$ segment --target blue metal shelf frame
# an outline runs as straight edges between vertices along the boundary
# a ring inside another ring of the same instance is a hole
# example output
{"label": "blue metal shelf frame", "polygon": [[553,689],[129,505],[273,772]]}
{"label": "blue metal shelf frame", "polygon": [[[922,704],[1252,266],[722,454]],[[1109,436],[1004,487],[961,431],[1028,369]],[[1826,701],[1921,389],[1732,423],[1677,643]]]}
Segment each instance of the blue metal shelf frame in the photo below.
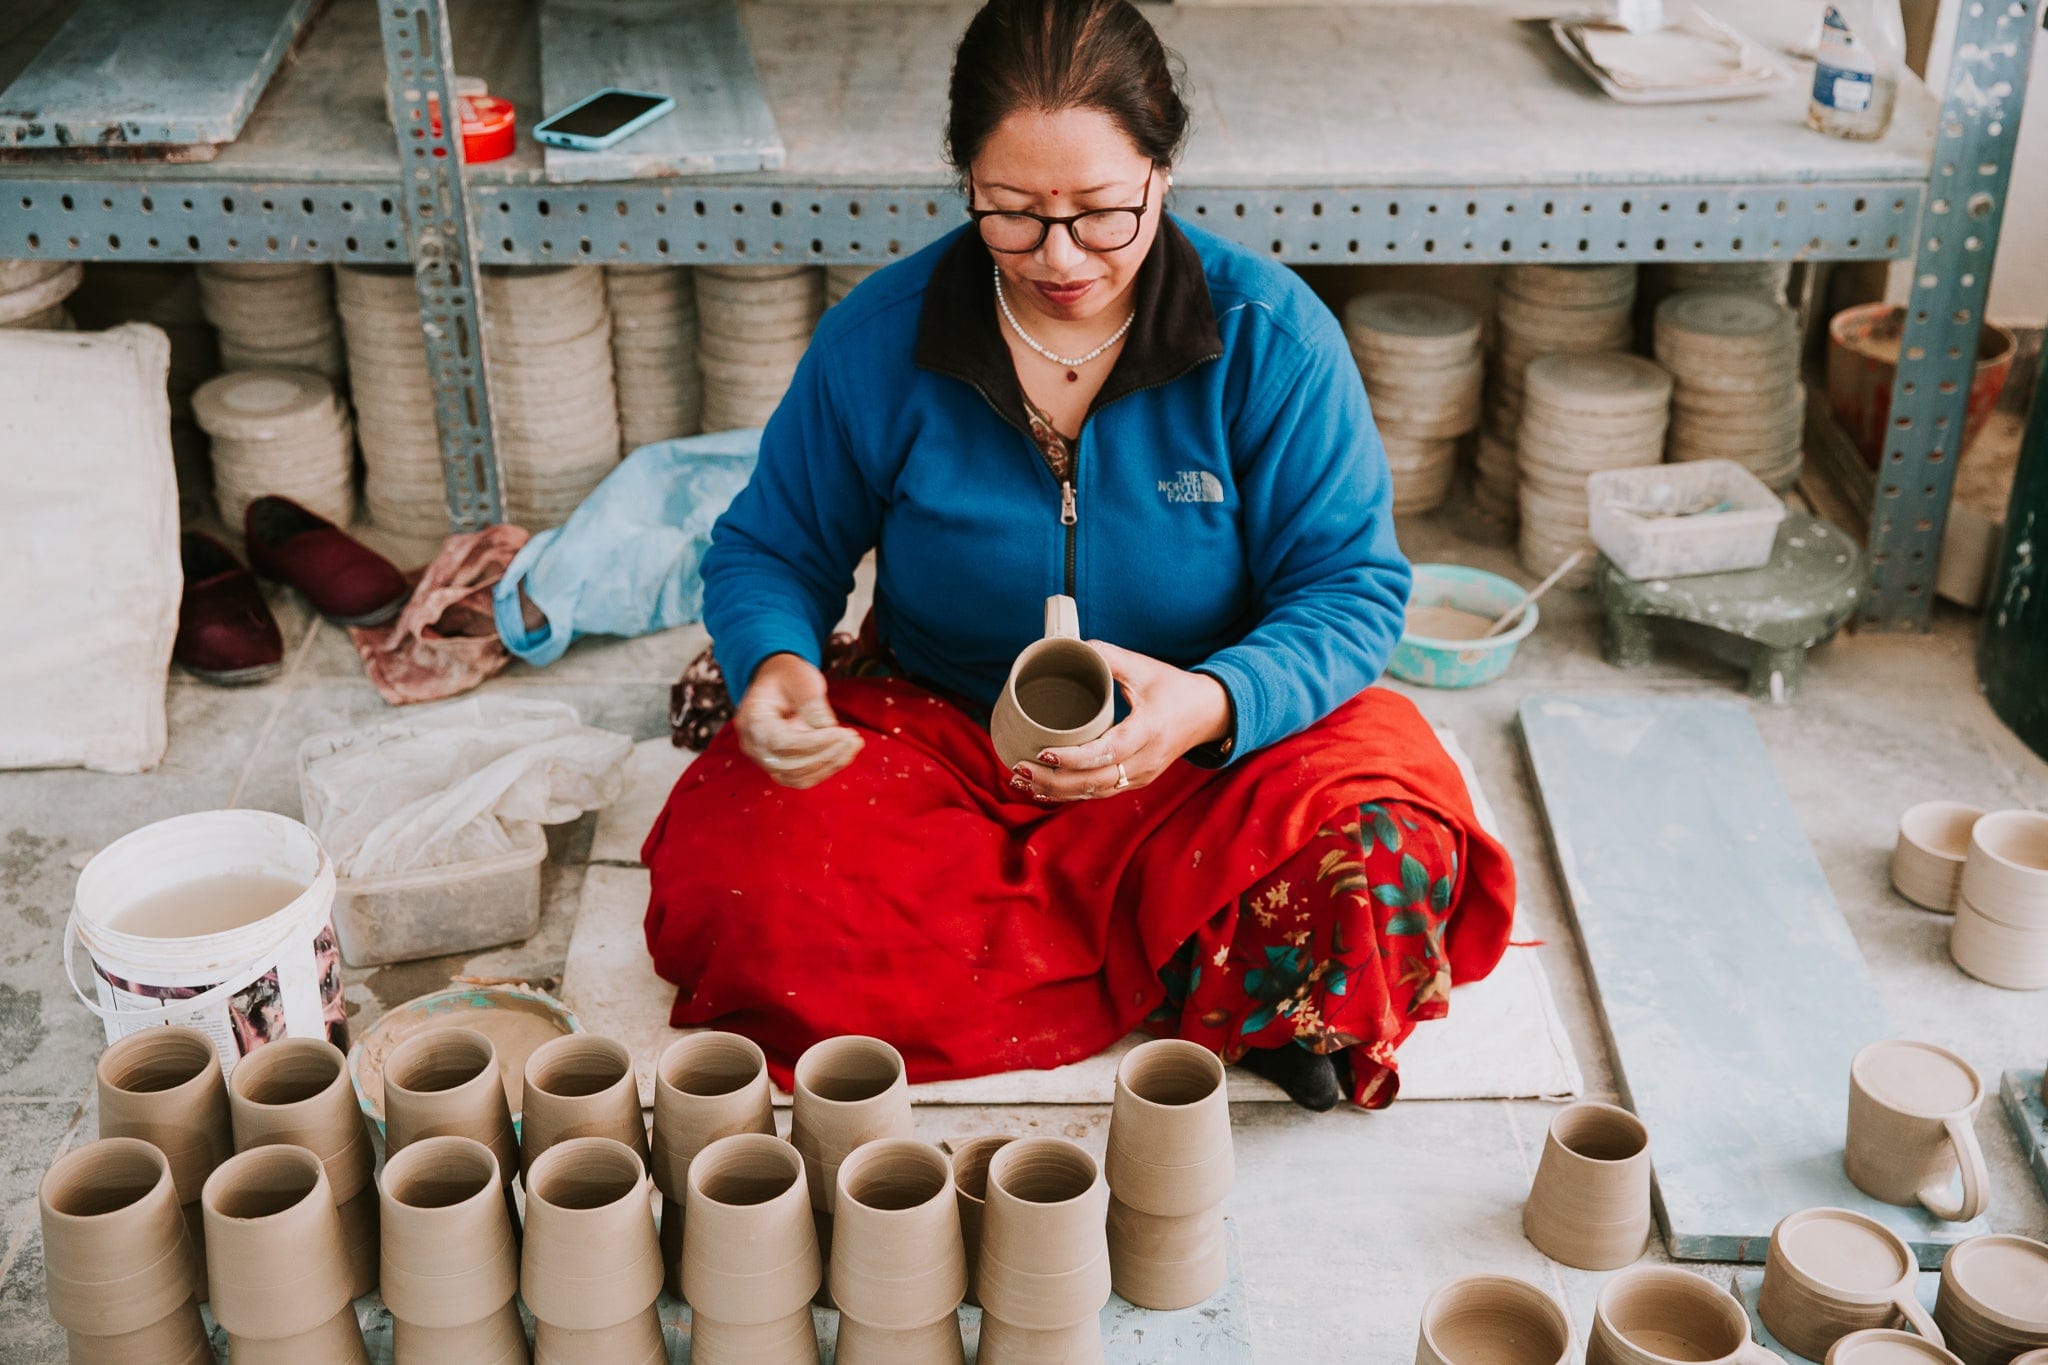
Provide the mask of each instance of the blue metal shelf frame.
{"label": "blue metal shelf frame", "polygon": [[[1936,151],[1927,183],[1899,181],[1590,186],[1416,187],[1181,185],[1168,202],[1177,213],[1289,264],[1915,259],[1914,285],[1870,532],[1872,576],[1862,615],[1866,625],[1925,629],[1981,318],[1997,243],[2041,0],[1969,0],[1959,14]],[[402,179],[308,184],[179,176],[176,165],[78,176],[7,173],[0,177],[0,256],[170,261],[287,259],[415,264],[441,423],[452,523],[465,529],[496,519],[500,504],[474,282],[478,266],[669,261],[679,264],[884,262],[919,249],[962,220],[962,203],[952,185],[812,184],[747,176],[592,184],[510,184],[464,170],[447,133],[434,137],[425,112],[429,92],[445,98],[452,82],[446,0],[380,0]]]}

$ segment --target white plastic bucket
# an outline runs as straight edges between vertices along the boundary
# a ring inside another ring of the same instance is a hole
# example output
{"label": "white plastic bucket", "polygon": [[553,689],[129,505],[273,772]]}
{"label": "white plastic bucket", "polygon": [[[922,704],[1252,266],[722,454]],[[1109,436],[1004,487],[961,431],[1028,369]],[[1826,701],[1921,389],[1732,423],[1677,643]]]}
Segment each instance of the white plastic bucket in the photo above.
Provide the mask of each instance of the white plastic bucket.
{"label": "white plastic bucket", "polygon": [[[326,1037],[346,1051],[348,1040],[331,911],[335,892],[335,868],[316,836],[300,822],[271,812],[220,809],[175,817],[140,828],[100,850],[80,873],[63,949],[66,977],[81,1002],[104,1020],[109,1042],[145,1027],[172,1023],[196,1026],[213,1037],[225,1073],[252,1048],[279,1037]],[[140,936],[111,927],[113,919],[137,901],[181,884],[236,874],[287,878],[305,887],[296,898],[262,919],[222,932],[180,937]],[[92,960],[92,993],[77,976],[75,945],[83,943]]]}

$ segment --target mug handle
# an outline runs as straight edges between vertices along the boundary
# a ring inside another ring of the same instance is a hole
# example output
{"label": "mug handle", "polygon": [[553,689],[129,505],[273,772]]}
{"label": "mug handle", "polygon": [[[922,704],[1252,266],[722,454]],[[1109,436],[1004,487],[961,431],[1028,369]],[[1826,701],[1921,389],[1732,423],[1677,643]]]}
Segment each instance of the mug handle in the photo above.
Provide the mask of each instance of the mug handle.
{"label": "mug handle", "polygon": [[1062,594],[1046,598],[1044,618],[1044,637],[1050,639],[1055,638],[1080,639],[1077,601],[1073,598]]}
{"label": "mug handle", "polygon": [[1960,1204],[1952,1204],[1947,1200],[1946,1179],[1919,1191],[1918,1201],[1936,1217],[1952,1222],[1970,1222],[1984,1211],[1987,1201],[1988,1172],[1984,1155],[1974,1130],[1971,1113],[1963,1113],[1943,1120],[1948,1138],[1955,1151],[1961,1173],[1963,1192]]}
{"label": "mug handle", "polygon": [[1746,1341],[1737,1357],[1737,1365],[1785,1365],[1783,1359],[1775,1353],[1753,1340]]}
{"label": "mug handle", "polygon": [[1918,1278],[1918,1268],[1898,1294],[1895,1305],[1910,1327],[1923,1338],[1935,1346],[1945,1347],[1946,1343],[1941,1329],[1933,1320],[1919,1301],[1911,1286]]}

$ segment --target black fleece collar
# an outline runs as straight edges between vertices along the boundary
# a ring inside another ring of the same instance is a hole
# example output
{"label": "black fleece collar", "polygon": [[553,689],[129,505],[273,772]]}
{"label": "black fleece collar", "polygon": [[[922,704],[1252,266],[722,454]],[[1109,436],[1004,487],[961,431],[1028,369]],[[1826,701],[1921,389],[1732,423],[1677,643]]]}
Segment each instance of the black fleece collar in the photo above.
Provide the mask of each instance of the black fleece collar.
{"label": "black fleece collar", "polygon": [[[1111,372],[1089,407],[1089,416],[1124,395],[1174,380],[1196,365],[1222,355],[1221,340],[1200,256],[1170,215],[1162,214],[1159,231],[1134,280],[1135,318]],[[937,262],[925,292],[914,359],[920,367],[956,377],[976,387],[1006,421],[1028,436],[1029,430],[1013,359],[1001,333],[992,282],[993,258],[975,230],[964,232]]]}

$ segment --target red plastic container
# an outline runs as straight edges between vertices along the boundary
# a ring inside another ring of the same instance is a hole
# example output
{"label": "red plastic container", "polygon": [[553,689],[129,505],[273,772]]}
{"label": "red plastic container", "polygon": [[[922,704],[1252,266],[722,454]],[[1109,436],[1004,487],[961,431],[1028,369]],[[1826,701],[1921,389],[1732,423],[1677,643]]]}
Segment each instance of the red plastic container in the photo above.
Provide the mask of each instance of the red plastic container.
{"label": "red plastic container", "polygon": [[[516,119],[514,107],[510,101],[489,94],[457,95],[457,105],[461,118],[464,162],[470,165],[502,158],[511,154],[516,146]],[[438,97],[430,95],[428,102],[430,118],[435,136],[442,132]]]}
{"label": "red plastic container", "polygon": [[[1891,398],[1905,320],[1905,307],[1881,302],[1850,307],[1836,314],[1830,322],[1827,373],[1830,402],[1836,418],[1855,443],[1865,463],[1874,470],[1880,465],[1889,425]],[[1996,405],[2011,370],[2016,340],[2009,330],[1989,322],[1980,329],[1977,363],[1966,405],[1965,427],[1958,453],[1965,451]]]}

